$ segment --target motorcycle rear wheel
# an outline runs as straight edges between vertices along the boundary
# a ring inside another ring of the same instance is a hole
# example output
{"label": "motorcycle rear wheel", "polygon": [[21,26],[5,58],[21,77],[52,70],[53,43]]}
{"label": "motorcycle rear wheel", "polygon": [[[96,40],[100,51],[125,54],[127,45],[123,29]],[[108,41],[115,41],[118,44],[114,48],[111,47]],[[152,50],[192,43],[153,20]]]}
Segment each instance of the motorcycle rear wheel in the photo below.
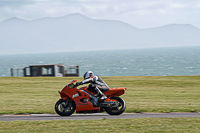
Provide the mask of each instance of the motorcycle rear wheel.
{"label": "motorcycle rear wheel", "polygon": [[61,116],[69,116],[73,114],[76,108],[76,106],[73,100],[69,99],[68,103],[66,100],[61,99],[57,101],[55,105],[55,109],[56,113],[60,115]]}
{"label": "motorcycle rear wheel", "polygon": [[121,98],[117,96],[113,96],[115,97],[111,97],[110,99],[115,99],[117,104],[119,105],[116,107],[111,107],[113,106],[109,107],[106,107],[105,110],[108,114],[113,115],[118,115],[122,114],[125,110],[126,109],[126,105],[125,101]]}

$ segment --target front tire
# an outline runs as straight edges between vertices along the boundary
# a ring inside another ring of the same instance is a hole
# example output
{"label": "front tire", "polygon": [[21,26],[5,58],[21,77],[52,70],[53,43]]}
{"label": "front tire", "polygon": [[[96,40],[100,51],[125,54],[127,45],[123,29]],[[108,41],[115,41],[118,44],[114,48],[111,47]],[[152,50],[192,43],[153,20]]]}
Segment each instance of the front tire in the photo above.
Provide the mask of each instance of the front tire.
{"label": "front tire", "polygon": [[71,99],[65,100],[61,99],[57,101],[55,105],[55,109],[56,113],[60,115],[61,116],[69,116],[73,114],[76,108],[76,106],[73,100]]}
{"label": "front tire", "polygon": [[105,110],[108,114],[113,115],[118,115],[122,114],[125,110],[126,109],[126,105],[125,101],[121,98],[116,96],[109,98],[111,99],[115,99],[116,100],[115,103],[116,101],[116,106],[112,107],[113,106],[109,107],[106,107]]}

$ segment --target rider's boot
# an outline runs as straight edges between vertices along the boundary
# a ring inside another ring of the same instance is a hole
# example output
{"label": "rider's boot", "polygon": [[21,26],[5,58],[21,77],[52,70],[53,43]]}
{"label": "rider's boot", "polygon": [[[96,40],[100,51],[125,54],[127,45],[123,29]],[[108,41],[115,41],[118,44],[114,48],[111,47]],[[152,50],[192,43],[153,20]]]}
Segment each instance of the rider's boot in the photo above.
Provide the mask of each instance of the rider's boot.
{"label": "rider's boot", "polygon": [[96,87],[96,89],[98,92],[99,96],[99,100],[104,100],[108,98],[99,90],[100,89]]}
{"label": "rider's boot", "polygon": [[104,94],[98,99],[103,100],[107,99],[107,98]]}

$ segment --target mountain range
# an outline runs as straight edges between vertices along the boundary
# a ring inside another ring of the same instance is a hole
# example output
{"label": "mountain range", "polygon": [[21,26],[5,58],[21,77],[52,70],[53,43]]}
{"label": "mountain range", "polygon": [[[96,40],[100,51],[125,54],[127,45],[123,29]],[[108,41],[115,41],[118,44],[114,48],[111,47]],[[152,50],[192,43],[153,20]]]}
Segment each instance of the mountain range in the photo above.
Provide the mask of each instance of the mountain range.
{"label": "mountain range", "polygon": [[120,49],[144,48],[157,47],[163,47],[186,46],[195,46],[200,45],[200,30],[192,25],[188,24],[171,24],[159,27],[144,29],[140,29],[129,24],[120,21],[112,20],[108,20],[92,19],[80,14],[71,14],[66,16],[61,17],[53,18],[48,17],[30,21],[28,21],[14,17],[1,22],[0,23],[0,54],[13,53],[33,53],[50,52],[73,51],[97,50]]}

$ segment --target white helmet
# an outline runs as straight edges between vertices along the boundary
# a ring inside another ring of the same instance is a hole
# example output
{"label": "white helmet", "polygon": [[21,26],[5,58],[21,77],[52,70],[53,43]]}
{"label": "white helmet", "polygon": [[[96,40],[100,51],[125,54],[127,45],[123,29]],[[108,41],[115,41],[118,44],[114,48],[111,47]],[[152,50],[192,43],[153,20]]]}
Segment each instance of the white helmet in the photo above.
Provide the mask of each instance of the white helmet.
{"label": "white helmet", "polygon": [[89,78],[93,75],[94,75],[92,71],[89,71],[85,72],[85,73],[83,77],[84,79],[88,79]]}

